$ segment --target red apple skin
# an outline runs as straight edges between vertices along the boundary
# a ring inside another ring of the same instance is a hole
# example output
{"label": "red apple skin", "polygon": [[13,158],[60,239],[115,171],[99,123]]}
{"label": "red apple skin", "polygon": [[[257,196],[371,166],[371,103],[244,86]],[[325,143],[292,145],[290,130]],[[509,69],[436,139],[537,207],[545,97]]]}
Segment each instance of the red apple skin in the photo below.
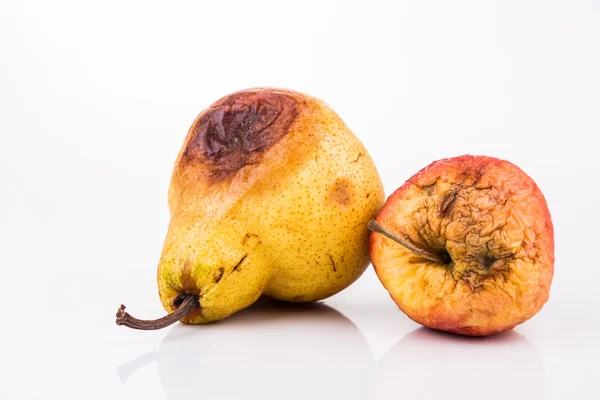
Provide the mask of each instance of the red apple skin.
{"label": "red apple skin", "polygon": [[380,280],[400,309],[414,321],[430,328],[471,336],[485,336],[508,330],[529,319],[539,311],[548,299],[554,268],[554,238],[552,221],[544,196],[536,184],[526,173],[510,162],[490,157],[465,155],[436,161],[417,173],[390,196],[375,220],[386,229],[416,246],[432,253],[449,255],[452,260],[448,265],[425,259],[379,233],[370,233],[370,254],[374,268]]}

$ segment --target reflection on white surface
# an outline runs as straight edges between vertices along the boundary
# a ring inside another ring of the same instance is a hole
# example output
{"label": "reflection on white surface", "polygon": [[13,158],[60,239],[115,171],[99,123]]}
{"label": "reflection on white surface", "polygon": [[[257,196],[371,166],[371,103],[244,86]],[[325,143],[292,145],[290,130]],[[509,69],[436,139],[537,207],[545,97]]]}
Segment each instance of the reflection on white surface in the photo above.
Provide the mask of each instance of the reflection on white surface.
{"label": "reflection on white surface", "polygon": [[389,350],[376,366],[371,384],[372,399],[404,398],[409,399],[510,399],[514,398],[533,399],[542,399],[546,397],[544,384],[545,376],[543,363],[535,347],[524,337],[513,331],[507,332],[486,338],[471,338],[442,333],[424,328],[420,328],[408,334]]}
{"label": "reflection on white surface", "polygon": [[145,353],[117,368],[117,374],[123,383],[127,384],[129,377],[142,367],[150,363],[157,363],[159,378],[168,399],[188,398],[194,392],[205,399],[246,399],[250,398],[273,399],[305,399],[322,398],[365,399],[368,389],[368,373],[372,370],[374,362],[370,349],[364,337],[352,322],[337,311],[323,304],[289,305],[266,299],[260,301],[249,309],[219,323],[198,327],[179,324],[173,327],[163,340],[158,351]]}

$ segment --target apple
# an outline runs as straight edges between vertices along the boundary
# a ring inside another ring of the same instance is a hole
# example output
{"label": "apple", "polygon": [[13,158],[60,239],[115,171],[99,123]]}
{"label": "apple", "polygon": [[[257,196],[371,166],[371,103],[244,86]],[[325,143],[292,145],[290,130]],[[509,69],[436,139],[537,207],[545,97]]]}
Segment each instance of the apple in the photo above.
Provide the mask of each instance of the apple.
{"label": "apple", "polygon": [[526,173],[510,162],[490,157],[466,155],[434,162],[413,176],[389,197],[375,219],[370,222],[370,254],[374,268],[380,280],[400,309],[415,322],[434,329],[472,336],[484,336],[508,330],[534,316],[548,300],[554,267],[554,243],[553,226],[545,198],[536,184]]}

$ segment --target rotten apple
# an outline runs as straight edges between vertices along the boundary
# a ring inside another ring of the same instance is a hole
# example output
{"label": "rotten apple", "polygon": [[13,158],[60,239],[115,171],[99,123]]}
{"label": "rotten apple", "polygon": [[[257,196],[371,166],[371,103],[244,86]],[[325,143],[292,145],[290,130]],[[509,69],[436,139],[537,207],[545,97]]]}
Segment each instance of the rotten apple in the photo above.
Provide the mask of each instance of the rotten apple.
{"label": "rotten apple", "polygon": [[538,312],[548,299],[554,268],[554,242],[552,221],[544,196],[536,184],[526,173],[510,162],[490,157],[465,155],[434,162],[416,174],[390,196],[375,220],[371,221],[370,252],[373,265],[380,280],[400,309],[416,322],[434,329],[475,336],[484,336],[508,330],[530,318]]}

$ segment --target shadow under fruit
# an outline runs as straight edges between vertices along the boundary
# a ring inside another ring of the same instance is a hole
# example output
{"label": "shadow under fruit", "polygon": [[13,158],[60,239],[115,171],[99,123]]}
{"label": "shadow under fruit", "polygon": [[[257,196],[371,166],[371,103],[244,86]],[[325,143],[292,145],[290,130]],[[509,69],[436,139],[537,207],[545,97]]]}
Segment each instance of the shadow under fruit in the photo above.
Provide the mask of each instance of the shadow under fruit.
{"label": "shadow under fruit", "polygon": [[147,353],[117,368],[117,374],[123,383],[138,369],[148,364],[156,362],[158,366],[158,375],[168,399],[182,399],[201,389],[203,397],[218,399],[242,399],[247,398],[280,399],[283,392],[286,399],[339,398],[350,399],[364,399],[368,390],[368,377],[374,364],[373,358],[367,342],[353,323],[337,311],[321,303],[299,304],[282,303],[271,299],[261,299],[251,307],[226,320],[205,326],[200,333],[192,327],[181,325],[174,326],[163,340],[158,351]]}

